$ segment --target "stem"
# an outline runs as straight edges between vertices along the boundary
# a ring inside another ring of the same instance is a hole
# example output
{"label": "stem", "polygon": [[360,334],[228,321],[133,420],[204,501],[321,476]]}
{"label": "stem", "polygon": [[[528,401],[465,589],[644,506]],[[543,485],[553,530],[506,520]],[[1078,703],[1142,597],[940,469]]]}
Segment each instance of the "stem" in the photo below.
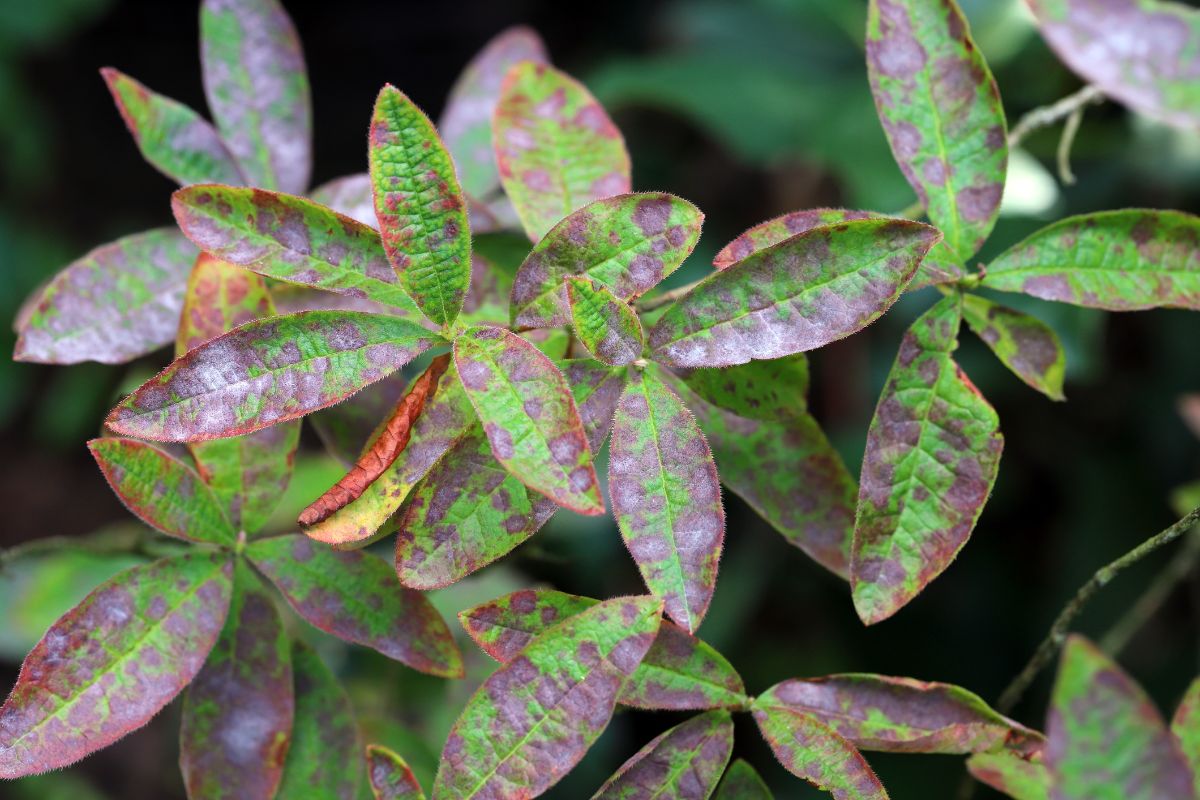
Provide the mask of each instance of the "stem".
{"label": "stem", "polygon": [[1182,548],[1152,581],[1143,594],[1134,604],[1100,640],[1100,648],[1115,658],[1126,646],[1132,637],[1154,615],[1177,588],[1192,572],[1200,558],[1200,528],[1196,528],[1189,536]]}
{"label": "stem", "polygon": [[1060,180],[1064,185],[1074,185],[1076,180],[1070,166],[1070,152],[1083,117],[1083,107],[1077,107],[1070,113],[1065,122],[1056,153],[1057,167]]}
{"label": "stem", "polygon": [[701,279],[685,285],[684,285],[649,298],[638,300],[636,304],[639,310],[645,312],[651,311],[674,302],[687,294],[705,279]]}
{"label": "stem", "polygon": [[1008,142],[1010,148],[1018,146],[1028,135],[1037,130],[1052,125],[1065,118],[1069,117],[1077,112],[1081,113],[1083,108],[1090,104],[1101,102],[1105,95],[1095,86],[1088,85],[1050,105],[1034,109],[1022,116],[1010,132]]}

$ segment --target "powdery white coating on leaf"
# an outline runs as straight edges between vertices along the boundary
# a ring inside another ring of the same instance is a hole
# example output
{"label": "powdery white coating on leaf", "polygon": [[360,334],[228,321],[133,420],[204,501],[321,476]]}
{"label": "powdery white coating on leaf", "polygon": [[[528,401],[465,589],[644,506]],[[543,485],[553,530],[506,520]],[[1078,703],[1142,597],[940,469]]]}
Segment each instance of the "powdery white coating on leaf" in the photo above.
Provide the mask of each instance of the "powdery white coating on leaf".
{"label": "powdery white coating on leaf", "polygon": [[594,795],[593,800],[653,800],[657,798],[671,798],[675,800],[707,800],[716,787],[731,754],[733,743],[733,723],[728,711],[710,711],[681,723],[655,738],[627,761]]}
{"label": "powdery white coating on leaf", "polygon": [[643,343],[643,331],[636,312],[627,304],[618,299],[606,287],[585,277],[569,277],[566,282],[574,329],[582,345],[594,358],[609,365],[620,366],[631,363],[641,355]]}
{"label": "powdery white coating on leaf", "polygon": [[380,745],[367,746],[367,771],[371,789],[375,800],[425,800],[425,796],[417,780],[405,760],[395,753]]}
{"label": "powdery white coating on leaf", "polygon": [[967,769],[975,779],[1016,800],[1049,800],[1051,777],[1045,765],[1039,761],[1026,760],[1013,752],[994,752],[973,754],[967,761]]}
{"label": "powdery white coating on leaf", "polygon": [[1004,365],[1028,385],[1055,400],[1064,400],[1065,353],[1058,337],[1052,328],[1036,318],[974,294],[965,294],[963,300],[963,316],[970,327],[992,350]]}

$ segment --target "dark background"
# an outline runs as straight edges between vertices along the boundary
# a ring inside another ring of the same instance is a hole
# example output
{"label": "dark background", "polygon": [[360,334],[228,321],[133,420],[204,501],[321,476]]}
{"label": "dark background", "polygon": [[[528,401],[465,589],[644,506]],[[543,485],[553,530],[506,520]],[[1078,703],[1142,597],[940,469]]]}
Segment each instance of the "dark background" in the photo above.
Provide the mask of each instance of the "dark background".
{"label": "dark background", "polygon": [[[634,158],[634,188],[668,190],[694,201],[708,216],[700,249],[671,283],[701,276],[713,252],[752,223],[791,210],[829,204],[896,212],[914,199],[888,151],[870,102],[861,47],[865,3],[847,0],[757,0],[415,3],[345,0],[336,4],[287,2],[305,44],[316,112],[314,183],[365,169],[366,125],[374,97],[383,82],[394,82],[436,118],[459,69],[486,40],[509,24],[525,22],[541,31],[557,64],[589,85],[622,127]],[[729,529],[718,591],[701,634],[735,663],[753,693],[789,677],[862,670],[958,683],[992,700],[1024,662],[1063,602],[1095,569],[1174,520],[1171,491],[1200,477],[1200,446],[1175,413],[1179,394],[1200,389],[1200,317],[1180,310],[1113,315],[1012,298],[1053,325],[1068,349],[1067,403],[1054,404],[1012,378],[964,328],[960,362],[999,411],[1007,444],[995,492],[970,543],[950,570],[896,617],[868,630],[856,620],[845,585],[816,566],[728,493]],[[203,110],[194,5],[160,0],[0,0],[0,316],[10,321],[23,297],[72,258],[117,236],[168,223],[170,183],[141,161],[96,71],[113,64],[163,93]],[[165,362],[164,352],[127,367],[0,365],[0,546],[53,535],[77,537],[127,518],[82,446],[116,398]],[[1200,193],[1200,137],[1160,126],[1110,103],[1088,111],[1074,151],[1075,187],[1057,187],[1052,172],[1057,128],[1035,134],[1010,181],[1014,212],[1003,216],[983,259],[1050,220],[1070,213],[1126,206],[1196,209]],[[515,554],[436,598],[447,613],[536,581],[599,598],[639,590],[638,576],[611,524],[564,514]],[[473,652],[469,680],[453,685],[421,677],[372,653],[351,652],[315,636],[327,660],[346,680],[374,738],[394,746],[428,775],[445,733],[487,665]],[[905,325],[933,301],[928,291],[905,297],[892,313],[862,334],[813,354],[815,411],[856,473],[869,416]],[[0,786],[4,798],[182,798],[176,762],[177,703],[146,728],[62,775]],[[1010,121],[1079,87],[1043,44],[1014,0],[976,0],[963,3],[1000,85]],[[1198,669],[1200,590],[1194,576],[1125,648],[1120,660],[1168,713]],[[36,574],[19,559],[0,573],[0,670],[7,688],[25,651],[54,617],[117,566],[101,558],[89,584],[74,573]],[[585,798],[630,754],[681,716],[623,712],[579,768],[547,797]],[[871,755],[870,759],[895,799],[952,797],[963,773],[960,758]],[[1171,554],[1163,553],[1119,578],[1094,601],[1078,628],[1099,638],[1146,587]],[[743,717],[734,754],[749,758],[782,798],[823,797],[783,772]],[[331,467],[306,438],[307,455],[289,501],[293,512],[331,481]],[[1041,728],[1050,678],[1046,673],[1016,712],[1021,721]],[[11,352],[13,340],[6,321],[0,343]]]}

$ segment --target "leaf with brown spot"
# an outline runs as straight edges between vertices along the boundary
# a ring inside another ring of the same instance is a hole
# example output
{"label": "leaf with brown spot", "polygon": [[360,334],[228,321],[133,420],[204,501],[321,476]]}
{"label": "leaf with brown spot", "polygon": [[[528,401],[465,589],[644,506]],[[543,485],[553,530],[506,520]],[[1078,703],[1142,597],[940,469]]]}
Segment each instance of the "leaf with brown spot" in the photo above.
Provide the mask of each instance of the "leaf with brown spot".
{"label": "leaf with brown spot", "polygon": [[973,754],[966,762],[968,771],[975,779],[1015,800],[1049,800],[1051,781],[1050,775],[1044,764],[1039,761],[1026,760],[1015,753],[1002,751],[998,752]]}
{"label": "leaf with brown spot", "polygon": [[814,208],[787,213],[750,227],[718,252],[712,262],[717,271],[726,269],[756,252],[779,243],[798,234],[806,232],[814,228],[853,220],[882,218],[886,216],[875,212],[832,208]]}
{"label": "leaf with brown spot", "polygon": [[593,796],[593,800],[650,800],[654,798],[670,798],[674,800],[707,800],[719,781],[727,763],[733,747],[733,724],[729,711],[709,711],[689,719],[658,736],[622,765],[619,769]]}
{"label": "leaf with brown spot", "polygon": [[565,279],[572,316],[572,326],[580,342],[590,355],[604,363],[615,366],[628,365],[641,356],[644,339],[642,327],[635,311],[630,306],[619,299],[606,287],[586,277],[569,277]]}
{"label": "leaf with brown spot", "polygon": [[1171,723],[1171,731],[1188,761],[1194,777],[1196,793],[1200,797],[1200,678],[1196,678],[1190,685],[1176,710]]}
{"label": "leaf with brown spot", "polygon": [[392,751],[380,745],[373,744],[367,746],[367,768],[371,789],[375,800],[425,800],[425,796],[412,771],[404,759]]}
{"label": "leaf with brown spot", "polygon": [[1055,331],[1039,319],[973,294],[965,294],[963,300],[963,315],[970,328],[981,338],[1004,364],[1025,383],[1054,400],[1064,400],[1065,352]]}
{"label": "leaf with brown spot", "polygon": [[742,759],[737,759],[728,768],[716,792],[713,796],[713,800],[774,800],[770,790],[759,775],[749,763]]}

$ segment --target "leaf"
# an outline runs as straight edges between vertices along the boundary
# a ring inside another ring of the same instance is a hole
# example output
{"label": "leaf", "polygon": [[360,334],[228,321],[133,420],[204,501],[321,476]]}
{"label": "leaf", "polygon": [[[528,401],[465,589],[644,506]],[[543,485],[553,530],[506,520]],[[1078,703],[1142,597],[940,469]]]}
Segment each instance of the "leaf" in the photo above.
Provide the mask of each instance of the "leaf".
{"label": "leaf", "polygon": [[495,671],[472,696],[448,736],[432,796],[461,798],[535,797],[559,781],[582,757],[609,723],[618,695],[652,643],[660,621],[661,602],[649,597],[625,597],[604,601],[534,638],[519,657]]}
{"label": "leaf", "polygon": [[120,403],[105,421],[114,432],[152,440],[191,442],[247,433],[333,405],[406,364],[438,341],[438,337],[413,322],[401,318],[357,312],[313,311],[281,316],[252,322],[210,341],[182,356]]}
{"label": "leaf", "polygon": [[471,281],[471,242],[465,201],[451,159],[431,121],[408,97],[391,85],[385,85],[376,101],[369,135],[369,159],[375,206],[385,251],[404,289],[428,318],[440,325],[448,325],[458,316]]}
{"label": "leaf", "polygon": [[312,649],[301,642],[294,642],[292,653],[295,699],[295,718],[291,742],[277,798],[289,800],[354,800],[362,778],[363,762],[358,729],[350,701],[341,685]]}
{"label": "leaf", "polygon": [[1081,215],[1061,220],[1038,231],[986,265],[982,287],[1028,294],[1042,299],[1114,311],[1132,311],[1158,307],[1200,309],[1200,218],[1178,212],[1134,209]]}
{"label": "leaf", "polygon": [[159,449],[143,442],[127,439],[107,437],[89,440],[88,447],[110,486],[124,505],[135,515],[159,531],[186,541],[233,546],[238,534],[227,518],[217,497],[190,467]]}
{"label": "leaf", "polygon": [[522,60],[506,73],[492,121],[495,152],[500,179],[530,239],[537,243],[560,220],[593,200],[631,191],[631,165],[622,135],[599,103],[581,83],[549,65]]}
{"label": "leaf", "polygon": [[531,488],[549,497],[557,504],[583,514],[596,515],[605,511],[581,419],[565,378],[552,361],[519,336],[498,327],[477,326],[464,331],[454,342],[454,354],[460,378],[487,434],[494,455],[507,470]]}
{"label": "leaf", "polygon": [[1057,800],[1188,800],[1194,797],[1192,775],[1176,741],[1172,739],[1160,715],[1143,690],[1110,659],[1087,640],[1077,635],[1069,637],[1063,650],[1048,717],[1045,760],[1052,776],[1052,799]]}
{"label": "leaf", "polygon": [[714,796],[714,800],[773,800],[772,794],[762,779],[750,764],[742,759],[737,759],[729,766]]}
{"label": "leaf", "polygon": [[179,190],[172,196],[172,208],[179,227],[201,250],[270,278],[380,303],[399,309],[405,316],[419,317],[417,306],[403,289],[387,258],[377,230],[304,198],[257,189],[203,184]]}
{"label": "leaf", "polygon": [[396,372],[376,383],[372,384],[344,401],[308,416],[308,420],[328,452],[348,468],[358,459],[380,426],[380,420],[385,418],[403,398],[409,383],[400,372]]}
{"label": "leaf", "polygon": [[10,779],[64,767],[140,728],[188,684],[202,666],[223,625],[230,599],[232,565],[228,555],[220,553],[193,553],[126,570],[93,591],[81,603],[58,620],[25,659],[17,683],[0,711],[0,778]]}
{"label": "leaf", "polygon": [[758,251],[779,243],[796,235],[816,228],[853,220],[886,218],[873,212],[833,208],[816,208],[791,212],[752,226],[719,251],[713,260],[713,266],[718,270],[724,270]]}
{"label": "leaf", "polygon": [[165,175],[181,185],[210,182],[239,185],[245,182],[237,164],[216,130],[193,110],[176,101],[152,91],[137,81],[113,68],[102,68],[101,74],[125,123],[145,160]]}
{"label": "leaf", "polygon": [[45,363],[70,364],[91,360],[109,364],[123,363],[164,346],[175,336],[189,273],[196,258],[195,248],[175,229],[161,228],[125,237],[95,249],[66,267],[41,291],[30,306],[29,316],[18,321],[19,338],[13,356],[15,360]]}
{"label": "leaf", "polygon": [[206,98],[226,144],[238,160],[251,185],[293,193],[307,190],[311,167],[312,117],[310,91],[300,40],[292,22],[277,0],[204,0],[201,12],[201,60]]}
{"label": "leaf", "polygon": [[874,624],[894,614],[947,568],[969,537],[994,484],[1003,445],[997,415],[952,358],[961,318],[961,300],[955,295],[945,298],[914,322],[905,335],[870,426],[864,456],[851,562],[852,595],[857,612],[866,624]]}
{"label": "leaf", "polygon": [[1200,13],[1185,4],[1152,0],[1120,0],[1108,3],[1074,0],[1028,0],[1047,43],[1069,68],[1089,83],[1140,113],[1191,131],[1200,123],[1196,86],[1192,78],[1197,67],[1197,40],[1200,36]]}
{"label": "leaf", "polygon": [[1049,800],[1050,796],[1051,777],[1045,766],[1041,762],[1028,761],[1013,753],[1001,751],[992,753],[976,753],[967,760],[967,769],[975,779],[1016,800]]}
{"label": "leaf", "polygon": [[176,356],[182,355],[191,349],[240,325],[263,317],[274,316],[274,304],[264,279],[251,272],[202,252],[197,258],[188,280],[176,341]]}
{"label": "leaf", "polygon": [[239,800],[272,799],[280,781],[292,731],[294,707],[291,653],[287,635],[273,599],[242,559],[237,560],[233,598],[224,627],[204,666],[184,694],[180,744],[180,764],[189,798],[235,798]]}
{"label": "leaf", "polygon": [[315,203],[328,207],[338,213],[351,218],[369,227],[378,227],[378,222],[374,208],[372,184],[369,173],[357,173],[333,179],[313,189],[307,196]]}
{"label": "leaf", "polygon": [[730,268],[715,273],[666,310],[649,333],[649,344],[660,362],[677,367],[731,366],[755,359],[773,359],[817,348],[858,331],[880,317],[898,298],[927,251],[938,240],[939,232],[927,226],[902,220],[872,219],[813,229],[755,253]]}
{"label": "leaf", "polygon": [[1200,797],[1200,677],[1192,682],[1175,712],[1171,726],[1172,733],[1189,764],[1194,778],[1196,794]]}
{"label": "leaf", "polygon": [[521,61],[548,63],[545,45],[535,31],[525,26],[515,26],[506,29],[492,38],[464,69],[452,88],[438,127],[454,160],[464,191],[474,197],[485,198],[497,190],[501,185],[492,143],[492,118],[499,98],[504,77],[511,67]]}
{"label": "leaf", "polygon": [[619,299],[606,287],[586,277],[569,277],[565,279],[572,316],[572,325],[582,345],[597,361],[616,366],[629,364],[641,356],[644,336],[638,316],[630,306]]}
{"label": "leaf", "polygon": [[1041,735],[995,712],[978,696],[959,687],[948,684],[859,673],[848,673],[810,679],[793,679],[777,684],[759,697],[758,702],[786,708],[812,716],[860,749],[892,752],[957,754],[992,751],[1003,747],[1031,756],[1045,744]]}
{"label": "leaf", "polygon": [[965,294],[963,298],[963,315],[970,328],[988,345],[1005,366],[1030,386],[1054,400],[1064,400],[1065,353],[1057,335],[1050,327],[1037,318],[973,294]]}
{"label": "leaf", "polygon": [[627,761],[594,795],[593,800],[627,800],[662,797],[677,800],[707,800],[719,781],[730,756],[733,745],[733,725],[729,711],[709,712],[692,718],[658,736]]}
{"label": "leaf", "polygon": [[459,612],[458,619],[468,635],[486,654],[501,663],[508,663],[518,656],[535,637],[563,621],[597,605],[600,601],[551,589],[540,589],[519,590]]}
{"label": "leaf", "polygon": [[[512,284],[512,274],[503,266],[477,252],[472,252],[472,283],[464,302],[462,312],[458,320],[461,324],[472,324],[487,323],[502,325],[507,324],[509,317],[508,310]],[[478,236],[473,241],[473,246],[477,246],[479,241]]]}
{"label": "leaf", "polygon": [[630,301],[644,294],[677,269],[694,248],[700,236],[704,215],[688,201],[665,193],[636,193],[604,198],[587,204],[555,224],[538,242],[520,266],[514,279],[512,298],[512,318],[519,325],[529,327],[555,327],[570,324],[572,317],[563,279],[570,276],[585,276],[608,289],[621,300]]}
{"label": "leaf", "polygon": [[377,557],[361,551],[336,551],[296,534],[254,541],[247,546],[247,556],[278,588],[296,612],[313,626],[346,641],[367,646],[416,670],[441,677],[462,677],[463,668],[460,654],[441,616],[423,594],[399,586],[387,565]]}
{"label": "leaf", "polygon": [[951,252],[964,261],[978,251],[994,226],[1004,188],[1007,162],[1007,130],[999,92],[983,56],[971,38],[966,18],[953,0],[931,3],[914,0],[872,0],[869,7],[866,42],[868,73],[877,109],[895,159],[926,210],[932,223],[942,230]]}
{"label": "leaf", "polygon": [[806,356],[801,354],[765,361],[755,361],[729,368],[700,368],[683,372],[681,376],[686,385],[708,403],[745,419],[772,422],[784,421],[805,416],[806,399],[809,383],[809,368]]}
{"label": "leaf", "polygon": [[407,763],[397,754],[380,745],[371,744],[367,748],[367,769],[374,800],[425,800],[425,795]]}

